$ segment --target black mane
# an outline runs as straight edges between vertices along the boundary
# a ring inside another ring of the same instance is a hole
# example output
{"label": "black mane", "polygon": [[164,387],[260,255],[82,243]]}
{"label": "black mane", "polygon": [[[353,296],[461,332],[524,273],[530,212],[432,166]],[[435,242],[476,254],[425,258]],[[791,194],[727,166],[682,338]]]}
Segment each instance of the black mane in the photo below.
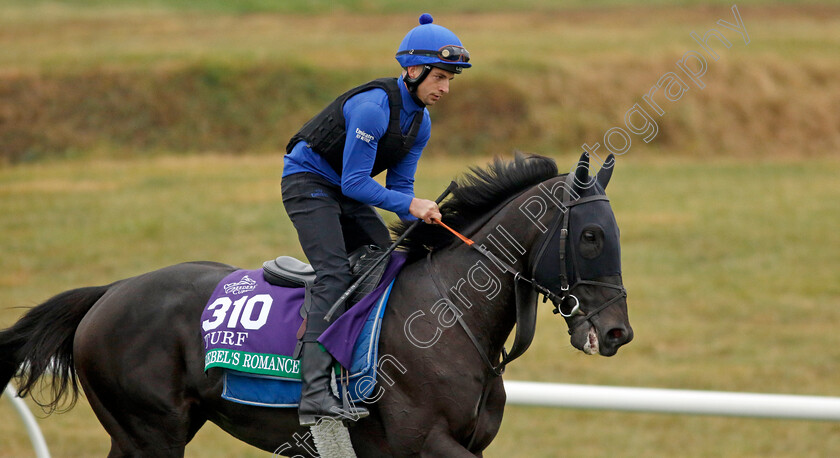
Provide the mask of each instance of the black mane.
{"label": "black mane", "polygon": [[[457,231],[461,231],[484,216],[491,210],[512,196],[528,188],[558,175],[558,169],[553,159],[542,156],[517,153],[512,161],[505,161],[497,157],[486,169],[471,167],[471,173],[457,180],[459,185],[452,193],[451,197],[441,205],[442,221]],[[453,241],[454,236],[440,226],[421,224],[404,239],[400,246],[408,252],[409,261],[425,255],[429,251],[444,247]],[[413,222],[401,221],[391,225],[391,231],[399,237]]]}

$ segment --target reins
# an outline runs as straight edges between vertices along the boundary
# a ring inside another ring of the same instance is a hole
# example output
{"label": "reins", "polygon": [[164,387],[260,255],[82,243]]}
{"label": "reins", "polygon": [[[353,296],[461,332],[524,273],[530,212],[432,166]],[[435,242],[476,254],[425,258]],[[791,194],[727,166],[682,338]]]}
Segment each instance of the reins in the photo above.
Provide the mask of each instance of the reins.
{"label": "reins", "polygon": [[[434,285],[446,305],[453,313],[457,322],[473,344],[490,373],[497,377],[504,373],[506,365],[522,355],[530,345],[534,336],[536,320],[536,298],[533,293],[543,294],[546,300],[551,299],[555,307],[553,313],[561,315],[568,320],[576,315],[584,318],[569,327],[569,335],[581,324],[585,323],[615,302],[626,296],[626,291],[623,286],[603,282],[581,279],[575,257],[571,256],[574,267],[574,283],[570,285],[567,264],[567,250],[566,245],[569,233],[570,215],[570,207],[596,201],[609,201],[604,194],[588,196],[571,200],[571,192],[568,200],[564,198],[560,211],[550,231],[542,240],[534,260],[530,278],[463,234],[437,219],[431,221],[447,230],[467,246],[474,249],[504,271],[513,275],[516,312],[516,334],[509,354],[502,345],[499,363],[494,365],[485,349],[462,317],[462,313],[448,297],[440,284],[440,276],[433,262],[431,250],[427,255],[428,269]],[[536,269],[542,257],[546,255],[551,241],[558,228],[560,229],[558,250],[560,290],[559,296],[536,280]],[[571,292],[579,285],[589,285],[617,289],[620,293],[587,313],[582,310],[580,300]],[[475,415],[476,426],[488,397],[492,383],[485,381]],[[569,299],[573,299],[575,303],[570,312],[564,313],[561,307]],[[531,291],[524,294],[520,289],[520,282],[528,283]],[[476,437],[474,428],[467,446],[470,450]],[[521,194],[508,198],[501,208]],[[569,190],[570,181],[573,175],[568,175],[566,183]]]}
{"label": "reins", "polygon": [[522,273],[503,261],[481,246],[475,244],[475,242],[447,225],[438,219],[434,219],[433,223],[439,225],[449,231],[468,246],[475,249],[484,256],[501,267],[507,272],[513,274],[515,282],[523,281],[531,285],[534,290],[544,295],[549,299],[561,299],[561,297],[556,295],[547,288],[541,285],[534,279],[523,276]]}
{"label": "reins", "polygon": [[[444,301],[453,313],[457,322],[462,328],[473,344],[478,351],[483,361],[496,376],[502,375],[504,371],[504,358],[507,354],[503,348],[503,361],[498,366],[494,366],[485,350],[469,327],[464,321],[462,317],[463,313],[455,307],[451,300]],[[443,290],[438,282],[438,276],[431,258],[431,251],[427,256],[430,277],[431,277],[435,286],[439,293],[443,294]]]}
{"label": "reins", "polygon": [[[608,283],[581,279],[577,273],[574,284],[569,285],[566,261],[566,243],[568,236],[569,218],[566,212],[570,207],[600,200],[609,201],[605,195],[595,195],[581,198],[563,204],[566,208],[559,217],[561,219],[555,227],[562,225],[560,236],[559,249],[561,292],[559,296],[533,278],[529,278],[469,238],[437,219],[433,219],[433,223],[439,225],[450,232],[468,246],[473,248],[507,272],[513,275],[515,284],[518,288],[518,282],[528,283],[533,290],[545,296],[545,300],[551,299],[555,306],[553,313],[568,318],[578,315],[584,315],[585,319],[577,324],[585,322],[602,311],[608,306],[617,300],[626,296],[626,290],[621,286]],[[588,285],[618,289],[620,293],[607,302],[587,313],[582,310],[579,299],[569,291],[579,285]],[[560,305],[568,299],[572,299],[576,302],[569,313],[562,312]],[[545,255],[544,248],[547,244],[548,237],[538,252],[538,259]],[[568,331],[570,335],[575,327],[571,327]]]}
{"label": "reins", "polygon": [[[519,271],[494,255],[483,247],[439,220],[435,219],[433,222],[448,230],[468,246],[473,248],[494,263],[513,275],[516,301],[516,323],[517,329],[513,345],[509,354],[503,346],[499,364],[494,365],[487,353],[467,324],[462,318],[462,314],[450,299],[444,302],[452,311],[458,323],[472,342],[485,364],[494,375],[499,376],[504,373],[505,366],[523,354],[533,339],[536,314],[535,307],[530,307],[521,300],[520,282],[528,283],[533,291],[544,294],[546,297],[561,300],[558,296],[532,278],[527,278]],[[435,285],[442,297],[447,297],[438,282],[438,276],[432,260],[432,252],[428,252],[427,259],[431,276]]]}

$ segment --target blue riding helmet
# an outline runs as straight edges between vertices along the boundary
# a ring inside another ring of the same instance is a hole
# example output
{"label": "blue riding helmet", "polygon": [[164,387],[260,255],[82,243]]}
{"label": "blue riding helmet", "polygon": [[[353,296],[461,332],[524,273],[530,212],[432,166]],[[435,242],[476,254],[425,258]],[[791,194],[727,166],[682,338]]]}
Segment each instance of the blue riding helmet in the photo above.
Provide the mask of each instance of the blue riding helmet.
{"label": "blue riding helmet", "polygon": [[418,18],[420,25],[409,31],[401,42],[395,57],[403,68],[420,65],[424,66],[421,75],[414,79],[404,78],[410,90],[414,91],[425,78],[433,66],[453,73],[460,74],[463,68],[471,67],[469,53],[463,46],[459,38],[447,28],[432,23],[433,19],[430,14],[425,13]]}

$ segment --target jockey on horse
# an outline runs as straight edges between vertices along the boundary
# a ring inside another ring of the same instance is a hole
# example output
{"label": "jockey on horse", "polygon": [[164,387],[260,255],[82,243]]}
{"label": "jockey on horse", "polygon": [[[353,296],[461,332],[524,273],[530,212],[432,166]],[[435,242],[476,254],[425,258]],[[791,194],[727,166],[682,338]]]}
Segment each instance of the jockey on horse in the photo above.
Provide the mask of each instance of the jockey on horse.
{"label": "jockey on horse", "polygon": [[[311,294],[311,308],[304,324],[301,353],[302,396],[299,409],[300,425],[313,425],[321,418],[360,418],[368,415],[367,409],[354,407],[342,412],[342,402],[331,393],[330,384],[333,359],[316,340],[328,326],[325,316],[330,308],[349,287],[352,280],[348,254],[362,245],[388,246],[391,241],[388,229],[374,207],[394,212],[402,219],[420,219],[427,223],[442,216],[435,201],[414,197],[414,176],[419,158],[430,136],[431,124],[427,107],[433,105],[449,91],[450,80],[470,66],[468,53],[456,35],[446,28],[434,24],[431,15],[423,14],[418,25],[403,38],[395,57],[403,69],[400,78],[378,79],[353,89],[339,97],[303,126],[287,144],[282,179],[283,204],[297,231],[302,248],[317,275]],[[385,188],[371,178],[387,170]]]}

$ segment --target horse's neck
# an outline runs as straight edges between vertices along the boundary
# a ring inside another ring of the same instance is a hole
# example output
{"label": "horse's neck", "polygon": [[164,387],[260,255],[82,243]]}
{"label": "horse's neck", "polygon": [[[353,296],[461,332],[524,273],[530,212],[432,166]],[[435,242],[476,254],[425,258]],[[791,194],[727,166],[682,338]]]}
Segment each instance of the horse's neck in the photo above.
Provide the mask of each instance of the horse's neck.
{"label": "horse's neck", "polygon": [[[461,244],[433,255],[433,273],[436,277],[437,286],[443,296],[451,301],[463,314],[463,319],[491,357],[498,356],[516,321],[516,306],[515,287],[513,275],[502,268],[473,248]],[[538,225],[529,222],[519,208],[532,193],[526,193],[507,205],[471,236],[472,240],[524,275],[530,277],[529,258],[542,233]]]}

